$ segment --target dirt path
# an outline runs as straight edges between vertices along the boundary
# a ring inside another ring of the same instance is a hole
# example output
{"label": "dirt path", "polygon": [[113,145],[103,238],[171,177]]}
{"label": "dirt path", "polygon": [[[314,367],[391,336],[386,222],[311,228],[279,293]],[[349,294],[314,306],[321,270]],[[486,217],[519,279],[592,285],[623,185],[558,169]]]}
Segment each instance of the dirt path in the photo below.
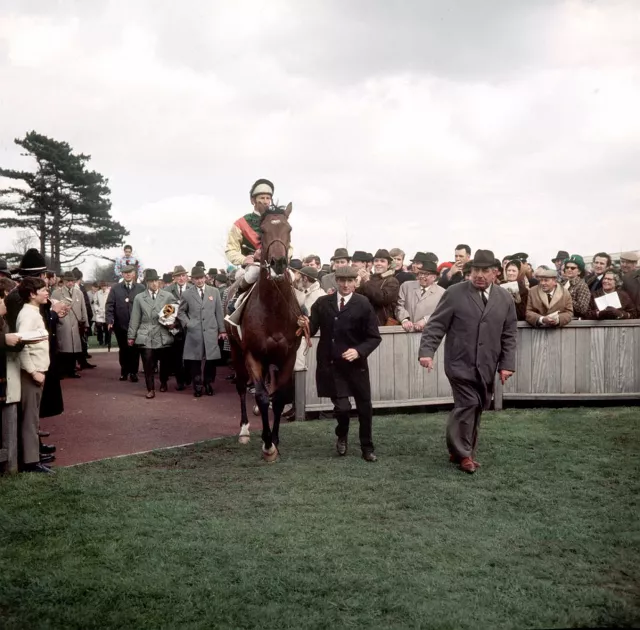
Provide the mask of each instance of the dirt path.
{"label": "dirt path", "polygon": [[[219,369],[214,388],[216,396],[195,399],[190,388],[182,392],[175,391],[175,381],[171,378],[167,394],[156,391],[156,399],[145,400],[146,389],[141,373],[139,383],[119,382],[118,352],[108,353],[94,352],[91,362],[97,365],[97,369],[81,371],[81,379],[66,379],[62,381],[65,411],[61,416],[41,420],[41,429],[51,431],[51,436],[42,441],[57,445],[55,465],[64,466],[153,449],[237,434],[239,429],[239,402],[234,386],[223,378],[229,374],[227,369]],[[249,416],[254,439],[259,439],[257,418]]]}

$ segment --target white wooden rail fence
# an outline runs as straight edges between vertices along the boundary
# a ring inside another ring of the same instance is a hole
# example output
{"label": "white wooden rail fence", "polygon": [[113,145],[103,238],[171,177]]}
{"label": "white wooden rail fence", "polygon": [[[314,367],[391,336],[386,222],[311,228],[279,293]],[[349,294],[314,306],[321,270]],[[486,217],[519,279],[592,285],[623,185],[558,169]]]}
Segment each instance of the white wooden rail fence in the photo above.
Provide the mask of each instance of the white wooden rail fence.
{"label": "white wooden rail fence", "polygon": [[[617,399],[640,400],[640,320],[598,322],[577,320],[560,329],[536,329],[523,322],[518,323],[517,372],[503,388],[498,382],[495,397],[496,409],[502,409],[503,401],[518,400],[610,400]],[[369,358],[373,408],[393,408],[452,403],[451,390],[444,372],[444,341],[436,355],[433,370],[430,374],[418,364],[420,333],[406,333],[398,326],[381,328],[382,343]],[[318,397],[315,382],[317,337],[307,356],[307,370],[296,374],[296,416],[302,420],[307,413],[333,409],[330,399]]]}

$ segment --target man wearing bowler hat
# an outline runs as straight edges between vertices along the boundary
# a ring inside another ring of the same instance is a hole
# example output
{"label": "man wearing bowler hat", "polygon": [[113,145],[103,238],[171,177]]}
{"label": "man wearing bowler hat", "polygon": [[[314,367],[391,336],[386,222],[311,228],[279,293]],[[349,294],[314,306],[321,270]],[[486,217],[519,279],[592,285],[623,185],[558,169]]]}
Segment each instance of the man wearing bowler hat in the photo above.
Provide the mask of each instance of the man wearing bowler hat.
{"label": "man wearing bowler hat", "polygon": [[119,348],[119,360],[121,372],[119,381],[126,381],[128,377],[131,382],[138,382],[138,374],[140,358],[138,347],[128,345],[127,334],[135,297],[144,291],[144,285],[136,282],[137,276],[137,268],[133,265],[129,265],[122,268],[122,282],[116,283],[109,292],[106,304],[106,319],[108,330],[114,332]]}
{"label": "man wearing bowler hat", "polygon": [[417,273],[417,280],[405,282],[400,286],[396,311],[396,317],[406,332],[421,332],[428,320],[435,310],[445,290],[437,284],[438,275],[436,262],[425,260]]}
{"label": "man wearing bowler hat", "polygon": [[350,265],[336,268],[335,275],[338,288],[335,294],[320,297],[311,308],[310,329],[311,335],[321,332],[317,352],[317,363],[316,380],[318,396],[331,398],[337,422],[336,432],[337,438],[336,448],[339,455],[344,456],[347,451],[347,443],[351,405],[349,397],[354,396],[359,420],[359,433],[362,456],[368,463],[377,461],[372,436],[372,404],[367,357],[377,348],[381,341],[376,318],[370,303],[365,297],[354,293],[357,273]]}
{"label": "man wearing bowler hat", "polygon": [[434,355],[445,335],[445,371],[453,392],[454,408],[450,414],[447,427],[447,444],[451,461],[457,463],[465,473],[474,473],[479,465],[475,459],[480,419],[483,409],[489,408],[497,370],[503,383],[515,372],[516,358],[517,318],[513,299],[507,291],[494,283],[496,259],[492,251],[477,250],[471,263],[470,281],[453,284],[445,292],[422,334],[418,362],[430,372],[433,368]]}
{"label": "man wearing bowler hat", "polygon": [[330,260],[334,271],[325,275],[321,278],[321,288],[328,294],[336,293],[337,288],[337,284],[335,271],[339,268],[348,266],[352,260],[346,248],[337,248]]}

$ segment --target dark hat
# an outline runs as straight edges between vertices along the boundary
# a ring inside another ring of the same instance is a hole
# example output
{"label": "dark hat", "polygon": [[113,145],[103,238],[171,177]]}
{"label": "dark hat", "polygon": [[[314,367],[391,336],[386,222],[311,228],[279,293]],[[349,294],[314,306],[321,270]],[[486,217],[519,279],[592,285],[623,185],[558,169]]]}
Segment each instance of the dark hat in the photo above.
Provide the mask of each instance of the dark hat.
{"label": "dark hat", "polygon": [[366,262],[368,261],[368,257],[367,253],[361,250],[355,250],[352,257],[352,262]]}
{"label": "dark hat", "polygon": [[344,259],[351,260],[351,256],[349,254],[347,249],[345,248],[337,248],[334,253],[330,260],[333,261],[337,259]]}
{"label": "dark hat", "polygon": [[46,262],[44,258],[37,249],[31,247],[24,255],[21,261],[18,271],[21,275],[38,274],[46,271],[47,267]]}
{"label": "dark hat", "polygon": [[[492,251],[488,250],[482,250],[480,249],[475,252],[473,260],[471,262],[471,267],[482,268],[490,268],[496,266],[496,260],[494,255]],[[498,262],[498,267],[500,264]]]}
{"label": "dark hat", "polygon": [[202,267],[204,270],[205,266],[205,263],[199,260],[195,262],[195,267]]}
{"label": "dark hat", "polygon": [[5,276],[3,277],[11,278],[11,273],[9,272],[7,263],[5,259],[0,258],[0,276]]}
{"label": "dark hat", "polygon": [[266,179],[258,179],[251,187],[250,192],[250,196],[253,197],[259,194],[269,194],[273,195],[275,189],[274,185],[270,180]]}
{"label": "dark hat", "polygon": [[193,267],[190,274],[192,278],[201,278],[205,276],[205,270],[203,266],[198,266],[198,265]]}
{"label": "dark hat", "polygon": [[392,260],[392,258],[388,250],[384,249],[381,249],[377,250],[374,256],[374,260],[378,258],[382,258],[387,259],[390,263]]}
{"label": "dark hat", "polygon": [[468,261],[463,264],[462,272],[463,276],[470,273],[471,271],[472,264],[471,261]]}
{"label": "dark hat", "polygon": [[76,267],[74,268],[73,268],[71,272],[77,280],[82,279],[83,277],[83,272]]}
{"label": "dark hat", "polygon": [[319,274],[318,270],[315,268],[308,266],[307,266],[300,269],[300,273],[305,276],[314,280],[315,281],[317,281]]}
{"label": "dark hat", "polygon": [[187,274],[187,270],[181,265],[176,265],[178,266],[175,266],[173,271],[171,275],[173,276],[171,277],[183,274]]}
{"label": "dark hat", "polygon": [[74,281],[74,283],[77,279],[72,271],[65,271],[62,276],[61,279],[64,281]]}
{"label": "dark hat", "polygon": [[294,270],[298,271],[302,269],[303,265],[302,261],[299,259],[291,259],[289,263],[289,267]]}
{"label": "dark hat", "polygon": [[211,277],[215,277],[218,273],[218,270],[215,268],[210,268],[207,273],[207,275]]}
{"label": "dark hat", "polygon": [[216,274],[214,279],[219,282],[226,283],[229,281],[228,276],[224,274]]}
{"label": "dark hat", "polygon": [[149,268],[144,271],[144,281],[147,282],[152,281],[156,281],[160,279],[156,270],[151,268]]}
{"label": "dark hat", "polygon": [[136,267],[133,265],[127,265],[123,267],[122,266],[121,273],[127,273],[134,272],[136,271]]}
{"label": "dark hat", "polygon": [[164,275],[163,273],[162,279],[165,283],[166,284],[171,284],[173,280],[173,277],[171,273],[165,273]]}
{"label": "dark hat", "polygon": [[373,262],[374,258],[373,254],[369,252],[367,252],[367,258],[366,262],[371,263]]}
{"label": "dark hat", "polygon": [[358,276],[358,271],[353,267],[349,265],[337,268],[335,271],[335,279],[343,278],[354,279]]}
{"label": "dark hat", "polygon": [[322,265],[321,271],[325,273],[330,273],[331,269],[330,265],[325,263],[325,264]]}
{"label": "dark hat", "polygon": [[527,262],[528,256],[528,254],[523,252],[518,252],[520,253],[513,254],[512,258],[515,259],[519,260],[522,262]]}
{"label": "dark hat", "polygon": [[555,258],[554,258],[550,261],[554,263],[559,260],[563,261],[569,257],[569,253],[568,252],[563,250],[559,250]]}
{"label": "dark hat", "polygon": [[431,252],[427,252],[423,254],[427,260],[431,260],[433,262],[437,264],[439,260],[437,255],[435,253]]}
{"label": "dark hat", "polygon": [[415,256],[411,261],[412,262],[418,263],[422,263],[423,267],[428,263],[434,263],[437,270],[437,266],[436,261],[434,261],[428,257],[426,253],[421,252],[417,252]]}
{"label": "dark hat", "polygon": [[437,265],[434,261],[426,260],[422,262],[423,267],[417,271],[418,275],[422,272],[426,272],[436,274],[438,273]]}
{"label": "dark hat", "polygon": [[522,264],[522,262],[516,258],[508,257],[508,262],[506,266],[513,265],[515,265],[520,271]]}

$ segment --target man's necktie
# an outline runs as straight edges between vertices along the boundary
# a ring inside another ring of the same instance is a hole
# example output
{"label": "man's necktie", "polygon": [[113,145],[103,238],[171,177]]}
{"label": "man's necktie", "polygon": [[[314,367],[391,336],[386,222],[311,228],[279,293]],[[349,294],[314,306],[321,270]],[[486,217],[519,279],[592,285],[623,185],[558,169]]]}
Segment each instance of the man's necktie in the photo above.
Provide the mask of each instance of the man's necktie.
{"label": "man's necktie", "polygon": [[201,300],[205,299],[204,298],[204,291],[201,287],[200,292]]}
{"label": "man's necktie", "polygon": [[421,296],[422,298],[425,294],[427,289],[425,288],[427,287],[423,287],[421,291]]}
{"label": "man's necktie", "polygon": [[483,291],[481,291],[480,294],[484,305],[486,306],[487,304],[487,297],[485,292]]}
{"label": "man's necktie", "polygon": [[552,296],[551,294],[547,294],[548,303],[550,304],[551,302]]}
{"label": "man's necktie", "polygon": [[342,311],[345,305],[345,301],[344,298],[341,298],[340,303],[340,311]]}
{"label": "man's necktie", "polygon": [[132,286],[128,283],[124,286],[126,286],[126,290],[129,291],[130,291],[131,287]]}
{"label": "man's necktie", "polygon": [[156,298],[156,293],[154,292],[152,292],[152,300],[155,300]]}
{"label": "man's necktie", "polygon": [[181,299],[182,295],[182,286],[179,285],[179,296]]}

